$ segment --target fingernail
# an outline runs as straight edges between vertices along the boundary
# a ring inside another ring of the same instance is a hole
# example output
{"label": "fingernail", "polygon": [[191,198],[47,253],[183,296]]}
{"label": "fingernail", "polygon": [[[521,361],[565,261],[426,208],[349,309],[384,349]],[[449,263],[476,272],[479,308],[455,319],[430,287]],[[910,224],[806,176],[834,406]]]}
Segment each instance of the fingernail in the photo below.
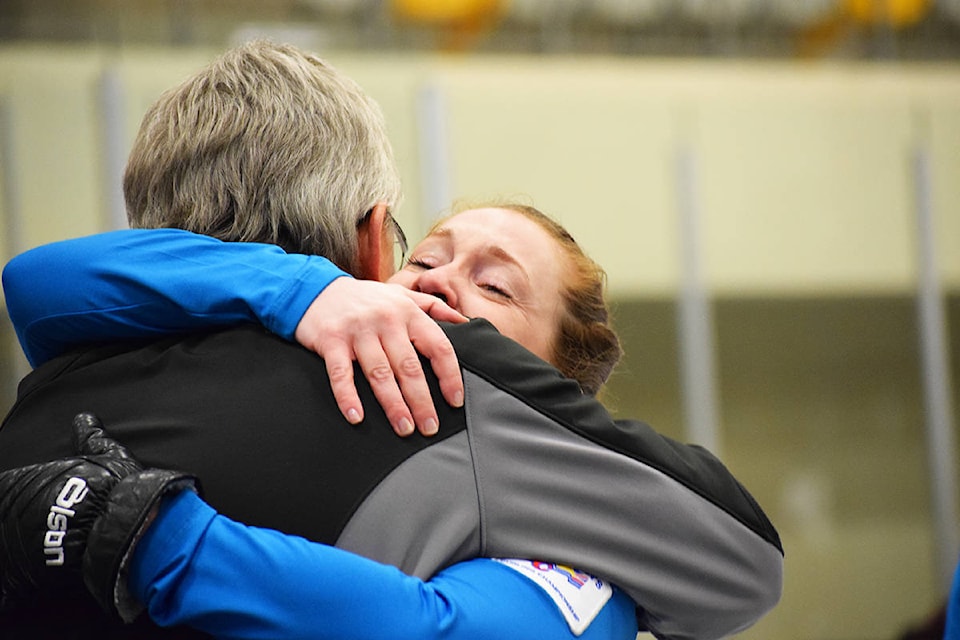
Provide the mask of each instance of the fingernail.
{"label": "fingernail", "polygon": [[357,424],[361,421],[359,412],[355,409],[352,408],[348,410],[347,415],[348,422],[352,424]]}
{"label": "fingernail", "polygon": [[452,406],[457,407],[462,407],[464,403],[464,397],[462,391],[458,391],[454,394]]}
{"label": "fingernail", "polygon": [[438,423],[436,419],[432,418],[428,418],[424,423],[422,431],[423,435],[435,435],[438,431]]}
{"label": "fingernail", "polygon": [[400,421],[398,425],[398,433],[401,435],[408,435],[413,432],[414,427],[410,420],[404,417]]}

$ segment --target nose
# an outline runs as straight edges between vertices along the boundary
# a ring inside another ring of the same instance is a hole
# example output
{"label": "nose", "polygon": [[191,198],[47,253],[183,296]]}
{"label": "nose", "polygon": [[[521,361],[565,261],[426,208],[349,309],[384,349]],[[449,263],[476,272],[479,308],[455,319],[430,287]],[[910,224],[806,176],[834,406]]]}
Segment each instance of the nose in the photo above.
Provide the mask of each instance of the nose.
{"label": "nose", "polygon": [[414,288],[421,292],[429,294],[439,298],[454,309],[458,309],[458,301],[457,288],[449,269],[444,266],[426,270],[420,273]]}

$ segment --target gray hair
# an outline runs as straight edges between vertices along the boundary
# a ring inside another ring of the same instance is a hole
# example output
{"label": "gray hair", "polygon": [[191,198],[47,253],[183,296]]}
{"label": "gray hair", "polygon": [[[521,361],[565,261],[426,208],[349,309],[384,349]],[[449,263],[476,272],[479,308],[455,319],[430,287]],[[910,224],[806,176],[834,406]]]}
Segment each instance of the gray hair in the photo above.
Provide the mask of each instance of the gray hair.
{"label": "gray hair", "polygon": [[144,116],[124,174],[124,192],[129,224],[139,228],[174,227],[208,235],[227,241],[265,242],[278,245],[288,252],[323,255],[354,276],[358,270],[357,224],[366,212],[380,201],[395,209],[401,198],[400,181],[380,107],[354,83],[320,59],[290,46],[257,41],[232,49],[183,84],[163,94]]}

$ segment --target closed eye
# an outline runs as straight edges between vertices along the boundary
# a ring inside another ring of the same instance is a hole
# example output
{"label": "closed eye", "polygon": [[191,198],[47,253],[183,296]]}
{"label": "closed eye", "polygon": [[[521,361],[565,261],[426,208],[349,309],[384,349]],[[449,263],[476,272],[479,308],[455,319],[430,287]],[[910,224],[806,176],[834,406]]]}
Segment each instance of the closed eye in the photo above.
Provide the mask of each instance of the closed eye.
{"label": "closed eye", "polygon": [[500,287],[496,285],[490,284],[480,284],[479,286],[483,289],[503,298],[507,299],[511,299],[512,297],[509,293]]}
{"label": "closed eye", "polygon": [[419,257],[411,257],[408,258],[405,266],[409,266],[425,270],[433,269],[433,266],[423,259]]}

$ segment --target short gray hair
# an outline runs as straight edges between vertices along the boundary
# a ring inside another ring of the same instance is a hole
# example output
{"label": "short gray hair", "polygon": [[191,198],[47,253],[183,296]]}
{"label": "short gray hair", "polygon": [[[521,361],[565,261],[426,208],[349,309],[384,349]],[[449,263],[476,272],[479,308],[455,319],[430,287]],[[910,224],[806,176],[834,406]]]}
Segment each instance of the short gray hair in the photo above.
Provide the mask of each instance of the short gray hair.
{"label": "short gray hair", "polygon": [[357,224],[367,211],[380,201],[395,209],[401,198],[400,180],[380,108],[359,86],[316,57],[292,47],[257,40],[227,52],[189,80],[162,95],[144,116],[124,174],[124,193],[130,226],[141,228],[174,227],[229,240],[277,244],[288,252],[323,255],[355,276],[358,271]]}

